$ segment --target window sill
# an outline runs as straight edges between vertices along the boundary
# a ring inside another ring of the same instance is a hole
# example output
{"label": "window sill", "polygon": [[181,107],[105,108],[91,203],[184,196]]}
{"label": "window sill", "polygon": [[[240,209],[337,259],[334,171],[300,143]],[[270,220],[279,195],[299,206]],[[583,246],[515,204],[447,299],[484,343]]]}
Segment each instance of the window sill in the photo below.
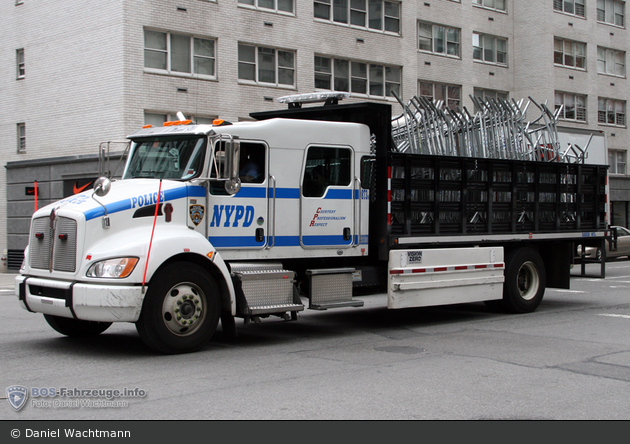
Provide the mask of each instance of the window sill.
{"label": "window sill", "polygon": [[625,125],[621,125],[606,123],[598,122],[598,125],[601,126],[609,128],[622,129],[627,129],[627,126]]}
{"label": "window sill", "polygon": [[494,12],[507,15],[508,14],[507,9],[505,10],[500,10],[500,9],[485,7],[487,6],[472,4],[473,8],[477,8],[481,10]]}
{"label": "window sill", "polygon": [[217,76],[208,76],[196,74],[182,73],[175,72],[171,72],[149,68],[144,67],[143,73],[157,75],[169,77],[175,77],[189,79],[211,81],[218,81]]}
{"label": "window sill", "polygon": [[574,71],[583,72],[587,72],[587,69],[583,68],[574,67],[560,64],[554,63],[554,66],[560,68],[568,69]]}
{"label": "window sill", "polygon": [[562,122],[572,124],[586,125],[589,123],[585,120],[575,120],[559,118],[558,120]]}
{"label": "window sill", "polygon": [[599,72],[596,74],[604,76],[609,77],[620,79],[625,79],[626,77],[624,74],[623,76],[612,74],[600,72]]}
{"label": "window sill", "polygon": [[611,23],[605,22],[597,20],[597,23],[600,24],[613,27],[619,29],[627,29],[625,28],[627,27],[618,25]]}
{"label": "window sill", "polygon": [[402,37],[402,34],[399,32],[397,33],[389,31],[383,30],[374,29],[365,27],[332,21],[333,20],[328,20],[315,17],[314,21],[319,23],[331,25],[344,27],[350,29],[362,31],[395,37]]}
{"label": "window sill", "polygon": [[244,85],[260,87],[269,88],[289,90],[296,91],[297,87],[293,85],[283,85],[267,83],[252,81],[250,80],[238,79],[237,82],[240,85]]}
{"label": "window sill", "polygon": [[257,11],[267,13],[284,16],[289,17],[296,17],[295,12],[290,12],[260,7],[254,5],[250,5],[238,3],[236,7],[248,10]]}
{"label": "window sill", "polygon": [[454,60],[462,60],[461,56],[455,56],[446,54],[438,53],[431,51],[419,49],[416,51],[420,54],[425,54],[444,58]]}
{"label": "window sill", "polygon": [[493,62],[487,62],[482,60],[474,59],[473,58],[473,62],[476,63],[489,66],[496,66],[496,67],[508,69],[510,67],[506,64],[501,64]]}
{"label": "window sill", "polygon": [[568,17],[572,18],[583,19],[581,20],[586,20],[586,18],[585,16],[581,16],[573,13],[569,13],[562,11],[561,11],[554,9],[553,12],[556,13],[561,14]]}

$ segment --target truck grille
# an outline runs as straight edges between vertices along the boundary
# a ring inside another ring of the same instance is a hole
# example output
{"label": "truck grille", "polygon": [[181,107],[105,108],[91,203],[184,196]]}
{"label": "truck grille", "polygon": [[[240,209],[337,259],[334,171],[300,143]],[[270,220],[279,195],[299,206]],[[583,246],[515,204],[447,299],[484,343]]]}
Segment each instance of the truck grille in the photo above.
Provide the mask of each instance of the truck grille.
{"label": "truck grille", "polygon": [[30,236],[29,245],[30,267],[38,269],[43,269],[66,272],[76,272],[76,254],[77,244],[76,240],[77,224],[75,220],[64,217],[58,217],[56,221],[51,224],[51,217],[41,217],[33,220]]}

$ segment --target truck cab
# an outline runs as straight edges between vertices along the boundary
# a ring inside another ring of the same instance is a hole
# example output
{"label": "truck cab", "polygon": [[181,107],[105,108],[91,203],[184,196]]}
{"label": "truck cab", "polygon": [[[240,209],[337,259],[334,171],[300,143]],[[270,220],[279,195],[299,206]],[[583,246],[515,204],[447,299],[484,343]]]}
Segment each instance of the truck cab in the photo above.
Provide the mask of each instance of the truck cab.
{"label": "truck cab", "polygon": [[[100,179],[95,188],[39,209],[32,217],[31,237],[20,274],[16,279],[16,291],[24,309],[44,314],[51,327],[66,335],[100,334],[113,322],[135,322],[141,336],[151,347],[167,353],[189,351],[206,342],[215,330],[220,317],[228,329],[237,315],[248,321],[272,315],[293,320],[304,307],[298,293],[296,270],[287,270],[282,263],[315,260],[314,276],[320,276],[327,262],[368,255],[369,191],[362,186],[361,163],[372,158],[369,127],[363,124],[343,122],[313,122],[279,118],[261,121],[232,123],[218,120],[211,125],[198,125],[190,121],[167,122],[163,127],[145,127],[129,136],[130,150],[121,180]],[[347,305],[363,305],[351,299],[351,287],[347,286],[342,299],[335,302]],[[341,268],[346,283],[354,270]],[[330,272],[339,276],[339,266]]]}

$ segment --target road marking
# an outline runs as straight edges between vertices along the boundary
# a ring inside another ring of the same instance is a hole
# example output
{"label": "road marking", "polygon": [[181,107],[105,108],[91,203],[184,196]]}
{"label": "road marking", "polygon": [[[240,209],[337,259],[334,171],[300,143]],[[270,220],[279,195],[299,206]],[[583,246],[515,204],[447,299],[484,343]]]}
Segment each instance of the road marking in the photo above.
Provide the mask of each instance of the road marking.
{"label": "road marking", "polygon": [[586,291],[575,290],[563,289],[552,289],[557,292],[570,293],[586,293]]}
{"label": "road marking", "polygon": [[630,315],[612,314],[598,314],[599,316],[616,317],[628,319],[630,319]]}

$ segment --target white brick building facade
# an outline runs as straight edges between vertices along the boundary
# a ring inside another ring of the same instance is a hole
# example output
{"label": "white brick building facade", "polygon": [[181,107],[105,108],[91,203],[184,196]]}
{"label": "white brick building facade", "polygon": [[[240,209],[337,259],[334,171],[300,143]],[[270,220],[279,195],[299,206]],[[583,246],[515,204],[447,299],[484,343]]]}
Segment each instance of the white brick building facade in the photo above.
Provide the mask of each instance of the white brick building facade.
{"label": "white brick building facade", "polygon": [[[397,101],[386,93],[393,86],[405,101],[430,89],[438,96],[442,85],[452,103],[473,108],[468,95],[501,93],[518,100],[529,96],[553,106],[559,96],[569,105],[577,99],[576,111],[561,123],[566,126],[606,131],[614,165],[611,186],[614,222],[627,226],[630,189],[626,168],[628,131],[625,120],[626,102],[630,97],[625,66],[629,35],[625,21],[626,1],[613,0],[389,0],[118,0],[106,1],[85,0],[45,2],[28,0],[8,1],[0,5],[1,58],[0,69],[0,144],[5,167],[0,172],[0,251],[24,248],[34,198],[24,192],[36,179],[42,184],[39,190],[41,202],[62,197],[62,181],[95,173],[28,163],[36,160],[96,154],[100,142],[122,140],[148,120],[179,111],[197,118],[247,119],[250,112],[278,109],[277,96],[310,92],[328,81],[353,89],[353,101],[390,101],[398,111]],[[262,73],[264,52],[273,52],[274,83],[243,79],[249,66],[257,76],[272,75],[270,70]],[[598,103],[616,106],[612,123],[599,123]],[[191,46],[190,60],[178,56],[176,48],[183,43]],[[243,52],[239,58],[239,44],[258,56],[251,65]],[[193,63],[188,74],[173,67],[177,64]],[[156,68],[164,55],[166,69]],[[163,36],[167,48],[157,49]],[[195,49],[200,41],[206,49]],[[377,94],[355,93],[363,90]]]}

